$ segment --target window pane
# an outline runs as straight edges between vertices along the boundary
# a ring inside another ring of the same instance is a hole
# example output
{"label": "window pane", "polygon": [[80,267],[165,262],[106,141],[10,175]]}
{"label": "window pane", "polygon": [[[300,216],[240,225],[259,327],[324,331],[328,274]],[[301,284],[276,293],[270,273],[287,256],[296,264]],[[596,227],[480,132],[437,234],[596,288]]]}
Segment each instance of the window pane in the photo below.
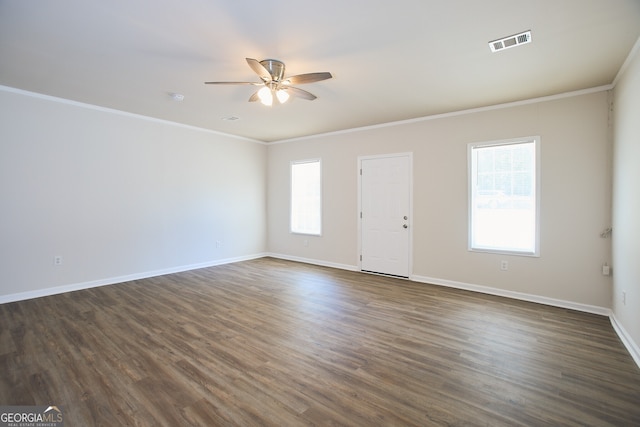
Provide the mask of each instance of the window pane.
{"label": "window pane", "polygon": [[291,164],[291,232],[298,233],[320,235],[321,231],[321,175],[320,160],[303,162],[295,162]]}
{"label": "window pane", "polygon": [[536,140],[509,143],[470,145],[470,249],[519,253],[537,255],[537,237],[536,162]]}

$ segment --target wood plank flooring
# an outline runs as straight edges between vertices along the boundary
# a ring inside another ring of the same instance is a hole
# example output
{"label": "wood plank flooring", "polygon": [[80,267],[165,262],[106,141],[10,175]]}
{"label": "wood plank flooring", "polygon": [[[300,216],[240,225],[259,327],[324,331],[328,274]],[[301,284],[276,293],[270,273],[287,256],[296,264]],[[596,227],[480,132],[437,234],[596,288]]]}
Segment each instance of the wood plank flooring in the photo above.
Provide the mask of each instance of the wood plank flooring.
{"label": "wood plank flooring", "polygon": [[296,426],[300,425],[391,426],[469,425],[474,426],[640,426],[640,371],[614,332],[607,317],[424,284],[273,259],[265,258],[13,303],[0,305],[0,405],[56,405],[62,408],[66,426]]}

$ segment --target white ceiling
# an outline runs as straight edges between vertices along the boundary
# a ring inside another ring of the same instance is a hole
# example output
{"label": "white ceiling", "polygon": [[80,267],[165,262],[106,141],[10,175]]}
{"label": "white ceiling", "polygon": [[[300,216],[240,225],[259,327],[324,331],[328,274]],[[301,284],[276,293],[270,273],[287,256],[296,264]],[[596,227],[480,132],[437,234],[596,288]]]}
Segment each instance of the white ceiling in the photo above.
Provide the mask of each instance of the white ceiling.
{"label": "white ceiling", "polygon": [[[45,0],[34,1],[0,0],[0,85],[12,87],[269,142],[563,93],[611,84],[640,34],[640,0],[328,0],[318,3],[284,0],[258,1],[252,0]],[[282,59],[289,75],[328,70],[335,78],[302,86],[319,98],[313,101],[299,100],[273,107],[247,102],[255,86],[205,86],[203,81],[260,81],[245,61],[245,57]],[[531,29],[533,43],[491,54],[487,42]],[[183,102],[172,101],[170,93],[184,94]],[[235,121],[221,120],[231,115],[240,118]]]}

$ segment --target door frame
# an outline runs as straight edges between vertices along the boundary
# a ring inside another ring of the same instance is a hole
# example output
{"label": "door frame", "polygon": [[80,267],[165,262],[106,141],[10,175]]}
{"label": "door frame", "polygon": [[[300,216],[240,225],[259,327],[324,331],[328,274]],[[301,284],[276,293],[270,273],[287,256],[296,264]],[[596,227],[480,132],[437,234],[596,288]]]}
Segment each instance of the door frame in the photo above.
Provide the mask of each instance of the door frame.
{"label": "door frame", "polygon": [[[408,279],[411,280],[413,273],[413,181],[413,152],[402,152],[400,153],[394,153],[374,155],[358,156],[356,173],[357,173],[357,250],[356,256],[358,271],[377,274],[362,270],[362,161],[367,160],[398,157],[408,157],[409,179],[409,193],[408,246]],[[379,274],[384,275],[384,273]]]}

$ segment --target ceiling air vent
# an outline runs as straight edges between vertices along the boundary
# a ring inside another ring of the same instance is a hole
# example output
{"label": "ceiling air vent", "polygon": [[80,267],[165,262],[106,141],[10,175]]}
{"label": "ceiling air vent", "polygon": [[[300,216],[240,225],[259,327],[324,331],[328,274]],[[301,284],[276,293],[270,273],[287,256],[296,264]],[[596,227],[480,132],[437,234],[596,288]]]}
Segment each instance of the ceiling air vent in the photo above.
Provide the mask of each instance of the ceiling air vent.
{"label": "ceiling air vent", "polygon": [[489,46],[492,52],[496,52],[531,42],[531,30],[489,42]]}

